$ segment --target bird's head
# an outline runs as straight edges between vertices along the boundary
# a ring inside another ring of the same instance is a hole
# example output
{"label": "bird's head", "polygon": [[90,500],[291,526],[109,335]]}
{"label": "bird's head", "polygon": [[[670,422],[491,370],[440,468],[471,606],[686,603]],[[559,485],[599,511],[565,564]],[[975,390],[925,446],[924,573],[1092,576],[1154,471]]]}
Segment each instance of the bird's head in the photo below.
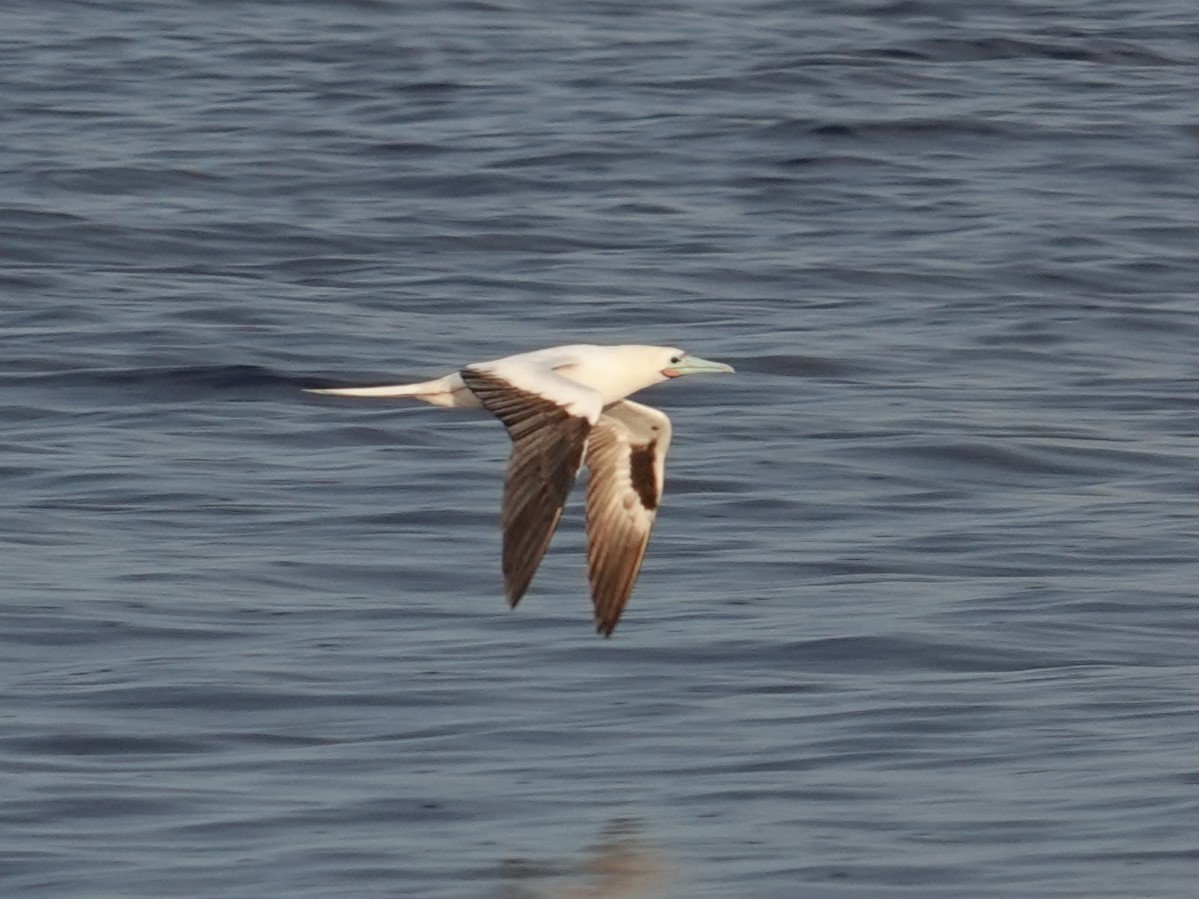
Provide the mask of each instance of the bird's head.
{"label": "bird's head", "polygon": [[664,378],[672,379],[687,375],[709,373],[734,373],[733,367],[723,363],[703,359],[676,348],[659,348],[662,364],[659,370]]}
{"label": "bird's head", "polygon": [[587,347],[570,366],[559,367],[559,371],[571,378],[600,392],[605,406],[653,385],[686,375],[708,372],[733,372],[733,367],[692,356],[677,348],[641,345]]}

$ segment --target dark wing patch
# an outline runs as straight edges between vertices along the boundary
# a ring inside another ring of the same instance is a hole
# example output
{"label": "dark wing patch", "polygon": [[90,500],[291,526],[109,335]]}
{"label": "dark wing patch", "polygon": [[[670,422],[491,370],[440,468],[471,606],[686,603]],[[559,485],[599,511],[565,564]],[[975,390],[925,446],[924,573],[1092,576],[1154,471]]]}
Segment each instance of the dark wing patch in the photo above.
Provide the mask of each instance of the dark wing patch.
{"label": "dark wing patch", "polygon": [[636,490],[642,505],[648,511],[656,510],[659,500],[659,490],[655,468],[656,442],[651,442],[646,446],[630,446],[629,468],[632,487]]}
{"label": "dark wing patch", "polygon": [[514,387],[502,377],[465,367],[459,374],[484,407],[504,423],[513,442],[508,464],[501,513],[503,540],[503,569],[507,599],[514,607],[526,591],[547,549],[582,461],[591,423],[537,394]]}

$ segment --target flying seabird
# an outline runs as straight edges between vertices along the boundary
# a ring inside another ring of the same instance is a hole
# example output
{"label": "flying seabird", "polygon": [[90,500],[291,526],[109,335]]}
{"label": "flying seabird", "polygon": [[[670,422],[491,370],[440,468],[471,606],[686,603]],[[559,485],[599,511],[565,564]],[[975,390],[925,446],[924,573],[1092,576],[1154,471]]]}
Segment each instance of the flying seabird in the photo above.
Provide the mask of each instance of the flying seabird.
{"label": "flying seabird", "polygon": [[588,572],[598,633],[611,636],[637,578],[662,494],[665,458],[671,437],[671,422],[661,411],[626,399],[630,395],[659,382],[691,374],[734,371],[730,365],[705,360],[671,347],[570,345],[524,353],[486,362],[472,363],[442,378],[413,384],[313,389],[308,392],[354,397],[409,397],[437,406],[486,409],[504,424],[512,440],[501,509],[503,539],[502,566],[508,603],[514,608],[525,593],[545,553],[583,460],[590,470],[586,502]]}

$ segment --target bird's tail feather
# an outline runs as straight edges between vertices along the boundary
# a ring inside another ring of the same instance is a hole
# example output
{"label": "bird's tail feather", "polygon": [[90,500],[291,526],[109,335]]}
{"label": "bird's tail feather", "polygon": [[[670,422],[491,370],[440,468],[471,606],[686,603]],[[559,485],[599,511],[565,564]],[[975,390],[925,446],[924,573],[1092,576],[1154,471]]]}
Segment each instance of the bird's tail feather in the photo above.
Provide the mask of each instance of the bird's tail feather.
{"label": "bird's tail feather", "polygon": [[473,393],[467,388],[459,375],[455,373],[438,379],[417,383],[373,386],[330,388],[309,388],[306,392],[329,395],[361,397],[410,397],[434,405],[441,406],[475,408],[481,405]]}
{"label": "bird's tail feather", "polygon": [[331,388],[306,388],[305,392],[328,395],[370,397],[386,397],[419,396],[423,393],[434,392],[438,389],[439,381],[410,384]]}

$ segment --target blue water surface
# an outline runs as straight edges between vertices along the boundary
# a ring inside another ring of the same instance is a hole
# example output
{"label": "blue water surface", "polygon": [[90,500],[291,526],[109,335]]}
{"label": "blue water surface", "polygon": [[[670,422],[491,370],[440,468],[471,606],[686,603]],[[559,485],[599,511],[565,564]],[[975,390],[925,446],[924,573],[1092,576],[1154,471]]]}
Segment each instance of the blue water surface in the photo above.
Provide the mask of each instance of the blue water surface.
{"label": "blue water surface", "polygon": [[[756,899],[1195,896],[1199,802],[1199,310],[1199,21],[1189,3],[1119,0],[679,3],[569,2],[63,2],[10,2],[0,13],[0,642],[0,894],[17,897],[404,897]],[[432,378],[470,361],[572,342],[672,344],[737,366],[737,376],[668,383],[642,396],[671,415],[675,431],[662,513],[633,602],[611,641],[593,634],[577,495],[530,593],[514,612],[503,604],[497,512],[508,439],[490,418],[404,403],[312,397],[305,385]]]}

